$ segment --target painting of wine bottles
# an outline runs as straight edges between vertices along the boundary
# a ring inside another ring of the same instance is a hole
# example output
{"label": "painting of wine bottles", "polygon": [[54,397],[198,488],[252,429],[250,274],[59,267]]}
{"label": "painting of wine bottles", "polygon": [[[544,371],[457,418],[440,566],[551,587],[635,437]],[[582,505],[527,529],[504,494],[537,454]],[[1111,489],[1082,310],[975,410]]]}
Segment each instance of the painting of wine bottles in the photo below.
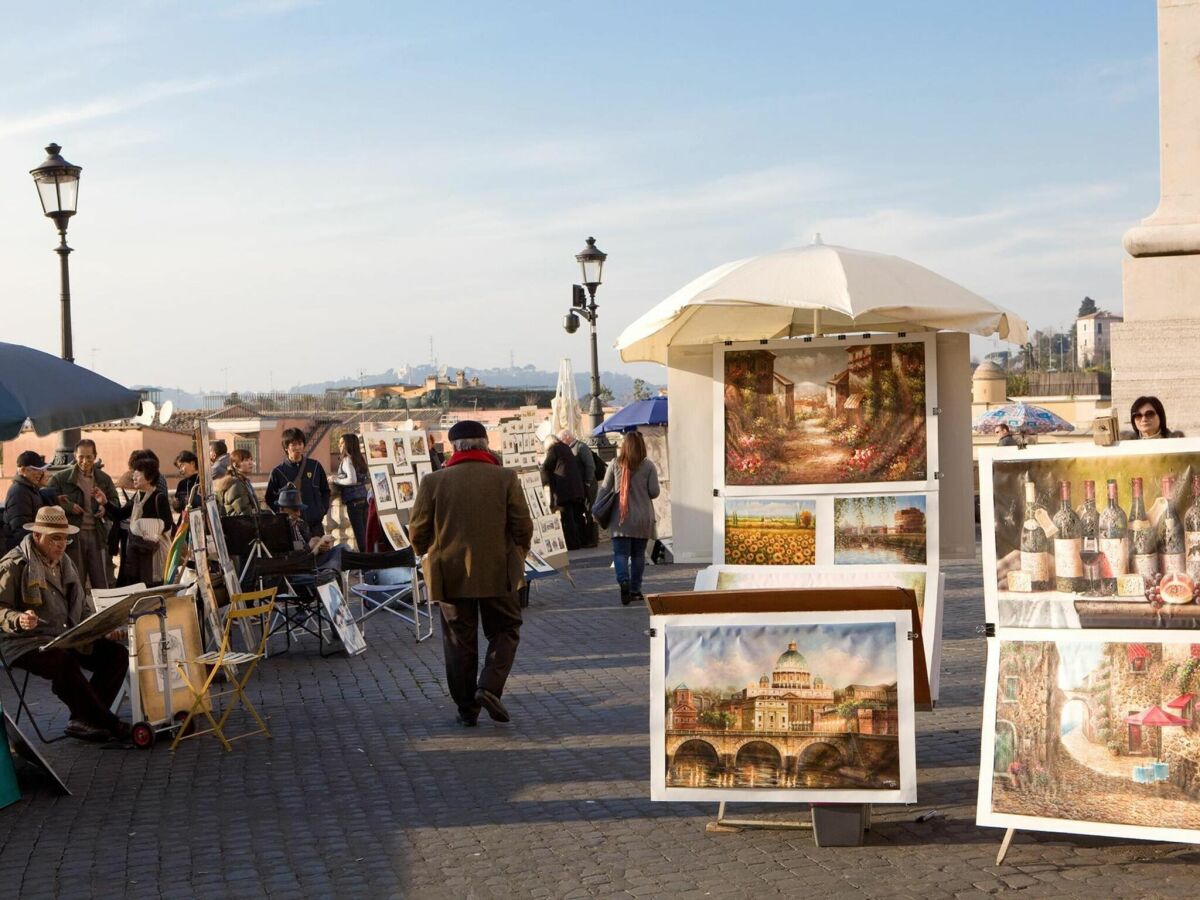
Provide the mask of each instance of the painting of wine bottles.
{"label": "painting of wine bottles", "polygon": [[1002,626],[1040,628],[1200,628],[1200,441],[1186,438],[1152,441],[1132,441],[1113,447],[1071,444],[988,450],[980,458],[981,516],[984,541],[985,594],[990,620]]}

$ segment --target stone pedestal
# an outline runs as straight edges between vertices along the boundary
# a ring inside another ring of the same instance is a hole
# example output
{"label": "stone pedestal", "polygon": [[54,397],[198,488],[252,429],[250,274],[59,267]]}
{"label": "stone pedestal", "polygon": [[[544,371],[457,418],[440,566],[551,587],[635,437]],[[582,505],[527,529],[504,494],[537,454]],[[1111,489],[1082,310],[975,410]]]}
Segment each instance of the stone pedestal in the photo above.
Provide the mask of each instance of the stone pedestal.
{"label": "stone pedestal", "polygon": [[1113,408],[1123,428],[1129,428],[1128,415],[1131,402],[1138,395],[1156,395],[1163,401],[1171,429],[1200,435],[1200,355],[1195,351],[1200,334],[1200,65],[1200,0],[1158,0],[1160,119],[1160,201],[1156,212],[1126,233],[1123,244],[1130,257],[1123,264],[1124,323],[1114,325],[1112,334]]}

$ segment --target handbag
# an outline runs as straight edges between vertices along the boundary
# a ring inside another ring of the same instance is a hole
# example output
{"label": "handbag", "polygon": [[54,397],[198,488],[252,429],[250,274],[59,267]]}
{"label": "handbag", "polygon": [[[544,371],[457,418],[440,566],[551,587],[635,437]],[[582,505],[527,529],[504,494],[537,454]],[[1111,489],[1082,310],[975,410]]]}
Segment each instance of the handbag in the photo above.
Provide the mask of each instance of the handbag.
{"label": "handbag", "polygon": [[606,489],[598,496],[591,509],[593,519],[601,528],[608,529],[615,507],[617,492],[611,489]]}

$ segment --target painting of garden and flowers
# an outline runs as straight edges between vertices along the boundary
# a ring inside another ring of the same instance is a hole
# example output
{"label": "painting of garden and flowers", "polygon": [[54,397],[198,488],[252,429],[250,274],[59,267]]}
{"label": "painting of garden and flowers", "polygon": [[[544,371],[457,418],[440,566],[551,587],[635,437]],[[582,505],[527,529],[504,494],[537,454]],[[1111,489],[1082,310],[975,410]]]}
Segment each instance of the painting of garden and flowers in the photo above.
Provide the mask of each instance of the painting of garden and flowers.
{"label": "painting of garden and flowers", "polygon": [[724,353],[725,481],[728,486],[742,486],[923,481],[928,477],[925,342],[902,341],[886,343],[840,343],[836,346],[739,350]]}
{"label": "painting of garden and flowers", "polygon": [[811,499],[727,498],[725,502],[724,550],[726,564],[763,565],[813,565],[816,561],[816,503]]}

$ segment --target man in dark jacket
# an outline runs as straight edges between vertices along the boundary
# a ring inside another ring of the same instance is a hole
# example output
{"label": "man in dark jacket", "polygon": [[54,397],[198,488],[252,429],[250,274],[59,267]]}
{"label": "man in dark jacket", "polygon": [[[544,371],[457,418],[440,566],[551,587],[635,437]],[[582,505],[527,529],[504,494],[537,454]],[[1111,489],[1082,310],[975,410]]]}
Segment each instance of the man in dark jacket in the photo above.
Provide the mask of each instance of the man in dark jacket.
{"label": "man in dark jacket", "polygon": [[[305,458],[305,436],[299,428],[290,428],[283,431],[282,441],[287,458],[272,470],[265,494],[266,503],[277,512],[281,511],[277,502],[281,491],[290,484],[298,484],[304,506],[303,517],[313,537],[325,535],[324,519],[330,507],[331,490],[324,468],[318,461]],[[304,472],[299,471],[303,463]]]}
{"label": "man in dark jacket", "polygon": [[[487,431],[480,422],[464,421],[453,425],[448,436],[455,452],[444,467],[422,478],[410,519],[410,536],[415,553],[424,556],[423,567],[431,599],[439,604],[448,687],[458,709],[458,723],[474,727],[481,707],[496,721],[507,722],[510,717],[500,698],[516,655],[522,618],[517,593],[524,579],[524,561],[532,541],[533,524],[520,482],[514,470],[503,468],[488,449]],[[478,628],[481,621],[488,645],[482,672],[478,660]]]}
{"label": "man in dark jacket", "polygon": [[94,440],[82,439],[75,447],[73,464],[55,474],[51,479],[51,488],[59,505],[66,511],[68,522],[80,530],[68,548],[67,552],[86,587],[93,589],[108,589],[111,577],[112,558],[108,551],[108,533],[121,508],[114,481],[96,465],[97,449]]}
{"label": "man in dark jacket", "polygon": [[584,523],[583,516],[585,489],[581,465],[569,448],[556,437],[551,436],[547,442],[547,453],[541,467],[542,482],[550,487],[552,505],[558,508],[568,550],[580,549],[583,542]]}
{"label": "man in dark jacket", "polygon": [[19,544],[26,535],[24,526],[34,521],[38,510],[49,503],[53,502],[48,491],[42,491],[49,479],[49,466],[41,455],[34,451],[28,450],[21,453],[16,459],[17,473],[7,493],[4,508],[4,522],[7,539],[3,548],[6,552]]}
{"label": "man in dark jacket", "polygon": [[[124,680],[128,665],[128,649],[106,638],[98,638],[86,649],[37,649],[84,619],[93,612],[73,564],[65,552],[71,535],[78,533],[60,506],[48,505],[39,510],[33,522],[23,525],[24,540],[0,559],[0,648],[8,665],[50,680],[53,692],[69,707],[71,717],[65,733],[82,740],[105,741],[111,736],[126,738],[131,728],[110,711]],[[90,681],[83,676],[82,668],[94,673]]]}
{"label": "man in dark jacket", "polygon": [[571,450],[579,464],[584,487],[583,525],[580,534],[580,545],[586,547],[597,547],[597,530],[591,515],[591,507],[596,500],[598,484],[595,453],[587,444],[577,438],[570,429],[563,429],[558,436],[561,442]]}

